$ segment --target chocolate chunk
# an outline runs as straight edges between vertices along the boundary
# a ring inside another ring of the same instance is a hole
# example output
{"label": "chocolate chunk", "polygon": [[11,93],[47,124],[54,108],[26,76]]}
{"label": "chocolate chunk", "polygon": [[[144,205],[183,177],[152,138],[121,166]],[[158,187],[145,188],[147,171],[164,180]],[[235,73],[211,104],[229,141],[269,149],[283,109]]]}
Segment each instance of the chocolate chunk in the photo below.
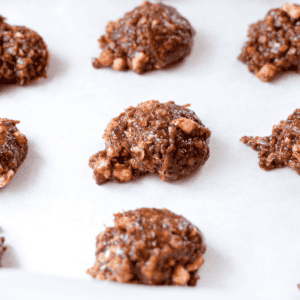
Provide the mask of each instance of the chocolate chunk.
{"label": "chocolate chunk", "polygon": [[294,113],[288,117],[287,121],[281,121],[278,126],[273,125],[272,135],[267,137],[249,137],[245,136],[241,138],[242,142],[250,146],[255,150],[260,151],[259,156],[259,165],[263,170],[268,171],[272,169],[281,167],[288,166],[294,170],[300,175],[300,109],[296,109]]}
{"label": "chocolate chunk", "polygon": [[49,62],[49,55],[46,44],[40,36],[35,32],[23,26],[12,26],[3,21],[6,19],[0,16],[0,83],[15,83],[23,85],[42,78],[46,78],[46,73]]}
{"label": "chocolate chunk", "polygon": [[0,118],[0,188],[1,188],[8,184],[12,179],[16,173],[18,169],[25,159],[28,151],[27,140],[25,136],[20,133],[15,125],[20,122],[3,118]]}
{"label": "chocolate chunk", "polygon": [[103,51],[98,58],[93,59],[93,67],[98,68],[112,66],[113,69],[120,71],[129,68],[140,74],[146,71],[164,68],[180,60],[188,55],[191,51],[192,43],[193,30],[189,22],[178,13],[175,8],[160,3],[152,4],[149,2],[144,2],[141,6],[128,13],[122,18],[114,22],[109,22],[106,30],[106,34],[100,37],[99,42],[100,47]]}
{"label": "chocolate chunk", "polygon": [[204,262],[202,255],[206,248],[203,242],[203,238],[198,228],[181,216],[177,215],[166,209],[144,208],[140,209],[114,214],[115,227],[107,227],[104,232],[100,233],[97,237],[96,249],[96,261],[94,266],[86,272],[98,280],[108,280],[121,282],[154,285],[189,285],[194,286],[199,278],[196,274],[198,270]]}
{"label": "chocolate chunk", "polygon": [[1,261],[4,253],[6,249],[6,247],[4,245],[5,239],[4,237],[0,237],[0,268],[1,266]]}
{"label": "chocolate chunk", "polygon": [[251,25],[248,31],[248,35],[249,39],[242,50],[239,59],[248,65],[249,71],[255,73],[256,75],[261,81],[266,82],[271,81],[276,74],[288,70],[300,70],[300,6],[293,4],[286,4],[281,8],[273,9],[269,11],[265,19]]}
{"label": "chocolate chunk", "polygon": [[195,113],[189,110],[186,105],[182,106],[177,105],[172,101],[165,103],[159,103],[159,101],[152,100],[140,104],[136,107],[129,107],[122,113],[108,124],[103,137],[106,145],[106,149],[97,153],[90,158],[89,162],[89,166],[94,169],[94,177],[98,185],[111,180],[118,182],[126,182],[143,174],[149,172],[157,172],[162,180],[167,181],[176,179],[183,175],[188,174],[206,162],[209,157],[209,153],[208,140],[211,134],[210,130],[206,128],[198,118]]}

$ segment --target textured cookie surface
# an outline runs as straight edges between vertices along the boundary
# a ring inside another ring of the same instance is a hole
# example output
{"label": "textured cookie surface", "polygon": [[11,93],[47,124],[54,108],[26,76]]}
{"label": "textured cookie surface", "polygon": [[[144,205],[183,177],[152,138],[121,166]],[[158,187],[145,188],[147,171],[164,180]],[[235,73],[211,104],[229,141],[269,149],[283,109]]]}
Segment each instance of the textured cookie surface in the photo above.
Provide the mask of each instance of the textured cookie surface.
{"label": "textured cookie surface", "polygon": [[149,2],[144,2],[141,6],[128,13],[122,18],[114,22],[109,22],[106,30],[106,34],[100,37],[99,41],[100,47],[103,51],[98,58],[93,60],[93,66],[97,68],[111,66],[116,70],[120,71],[129,68],[138,73],[142,73],[154,69],[161,69],[182,59],[190,53],[192,45],[193,30],[189,22],[178,13],[175,8],[160,3],[152,4]]}
{"label": "textured cookie surface", "polygon": [[288,166],[294,170],[300,175],[300,109],[296,109],[294,113],[288,117],[287,121],[282,121],[277,125],[273,125],[272,135],[265,137],[248,137],[246,136],[241,138],[242,142],[250,146],[255,150],[259,151],[259,166],[266,171],[276,168]]}
{"label": "textured cookie surface", "polygon": [[6,19],[0,16],[0,83],[15,83],[23,85],[42,78],[46,78],[46,73],[49,61],[49,54],[46,45],[41,37],[34,31],[22,26],[12,26],[3,21]]}
{"label": "textured cookie surface", "polygon": [[242,50],[239,59],[247,64],[250,71],[256,74],[259,79],[264,82],[271,81],[275,74],[287,70],[295,70],[299,71],[300,61],[300,6],[293,4],[286,4],[281,8],[273,9],[269,11],[265,19],[251,25],[248,32],[249,39]]}
{"label": "textured cookie surface", "polygon": [[151,100],[140,104],[136,107],[129,107],[122,113],[108,124],[103,137],[106,145],[106,149],[97,153],[90,158],[89,163],[90,167],[94,169],[94,177],[97,183],[101,184],[113,179],[118,182],[125,182],[148,172],[157,172],[162,180],[167,181],[176,179],[183,175],[188,174],[206,162],[209,157],[209,153],[208,140],[211,133],[209,129],[204,126],[195,113],[188,109],[187,106],[181,106],[177,105],[172,101],[165,103],[159,103],[159,101]]}
{"label": "textured cookie surface", "polygon": [[97,238],[96,262],[94,266],[86,272],[98,280],[109,280],[121,282],[134,283],[153,285],[195,285],[198,278],[196,275],[197,271],[204,262],[202,255],[205,251],[205,246],[203,242],[203,238],[199,230],[182,216],[176,215],[166,209],[143,208],[132,211],[114,214],[115,227],[107,227],[104,232],[100,233]]}
{"label": "textured cookie surface", "polygon": [[0,118],[0,188],[8,184],[12,179],[16,173],[18,169],[26,157],[28,150],[27,141],[26,137],[19,132],[16,126],[20,121],[16,121],[3,118]]}

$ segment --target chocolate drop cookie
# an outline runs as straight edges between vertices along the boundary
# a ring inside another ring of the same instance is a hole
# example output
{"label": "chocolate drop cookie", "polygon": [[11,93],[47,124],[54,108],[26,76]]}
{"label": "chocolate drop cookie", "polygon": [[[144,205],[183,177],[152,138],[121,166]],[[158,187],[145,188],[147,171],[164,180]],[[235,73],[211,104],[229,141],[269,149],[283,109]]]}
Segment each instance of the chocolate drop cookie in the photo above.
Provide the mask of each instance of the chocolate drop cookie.
{"label": "chocolate drop cookie", "polygon": [[106,145],[106,149],[98,152],[91,157],[89,161],[89,166],[94,169],[94,178],[99,185],[111,180],[118,182],[126,182],[141,175],[149,172],[154,173],[158,173],[161,179],[165,181],[174,180],[193,171],[206,162],[209,157],[209,150],[208,143],[211,131],[203,125],[195,113],[188,109],[188,105],[181,106],[176,104],[172,101],[165,103],[159,103],[159,101],[151,100],[140,104],[136,107],[129,107],[117,117],[112,119],[108,125],[103,136]]}
{"label": "chocolate drop cookie", "polygon": [[12,26],[3,21],[6,19],[0,16],[0,83],[16,83],[22,85],[26,84],[44,77],[46,79],[46,73],[49,62],[49,55],[46,44],[40,36],[34,31],[23,26]]}
{"label": "chocolate drop cookie", "polygon": [[2,257],[6,249],[6,247],[4,245],[5,239],[4,237],[0,237],[0,266],[1,268],[1,263]]}
{"label": "chocolate drop cookie", "polygon": [[271,81],[275,74],[287,70],[295,70],[299,71],[300,61],[300,6],[293,4],[284,4],[281,8],[273,9],[269,11],[265,19],[251,25],[248,31],[248,35],[249,39],[242,50],[242,52],[239,57],[240,60],[247,64],[249,71],[255,73],[256,75],[261,81],[266,82]]}
{"label": "chocolate drop cookie", "polygon": [[101,36],[99,40],[99,44],[102,51],[99,57],[93,60],[93,66],[97,68],[110,66],[114,69],[120,71],[129,68],[139,74],[151,70],[164,68],[180,60],[188,55],[191,51],[192,43],[193,30],[189,22],[178,13],[175,8],[160,3],[152,4],[147,1],[130,12],[126,13],[124,17],[114,22],[109,22],[106,30],[106,34]]}
{"label": "chocolate drop cookie", "polygon": [[12,179],[16,173],[18,169],[25,159],[28,151],[27,140],[25,136],[20,133],[16,126],[20,122],[4,118],[0,118],[0,188],[6,186]]}
{"label": "chocolate drop cookie", "polygon": [[181,216],[177,215],[166,209],[144,208],[140,209],[114,214],[115,227],[107,227],[104,232],[100,233],[97,237],[96,261],[94,266],[86,272],[98,280],[108,280],[129,283],[134,283],[152,285],[189,285],[194,286],[199,278],[196,274],[198,270],[204,262],[202,255],[205,251],[205,246],[202,235],[198,228]]}
{"label": "chocolate drop cookie", "polygon": [[242,142],[250,146],[261,153],[258,154],[259,160],[259,165],[263,170],[268,171],[272,169],[288,166],[294,170],[300,175],[300,109],[296,109],[294,113],[288,117],[287,121],[281,121],[278,126],[274,125],[271,136],[263,137],[249,137],[245,136],[241,138]]}

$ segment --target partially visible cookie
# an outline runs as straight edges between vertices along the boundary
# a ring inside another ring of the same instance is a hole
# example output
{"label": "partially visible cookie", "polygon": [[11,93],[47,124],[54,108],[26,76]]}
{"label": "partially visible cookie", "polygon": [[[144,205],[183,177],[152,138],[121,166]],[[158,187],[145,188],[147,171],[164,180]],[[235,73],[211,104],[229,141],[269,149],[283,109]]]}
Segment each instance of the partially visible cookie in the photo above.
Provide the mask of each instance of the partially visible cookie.
{"label": "partially visible cookie", "polygon": [[5,118],[0,118],[0,188],[6,186],[12,179],[16,173],[18,169],[25,159],[28,151],[27,140],[25,136],[19,132],[16,126],[19,122],[19,121],[10,120]]}
{"label": "partially visible cookie", "polygon": [[89,166],[94,169],[94,178],[99,185],[111,180],[118,182],[126,182],[141,175],[149,172],[154,173],[158,173],[161,179],[165,181],[175,180],[182,176],[190,173],[206,162],[209,157],[209,149],[208,144],[211,131],[205,127],[195,113],[187,108],[189,105],[178,106],[172,101],[165,103],[159,103],[159,101],[151,100],[140,104],[136,107],[129,107],[117,117],[112,119],[108,125],[103,136],[106,145],[106,149],[98,152],[91,157],[89,161]]}
{"label": "partially visible cookie", "polygon": [[187,285],[194,286],[199,278],[196,274],[204,261],[202,256],[206,249],[204,244],[202,235],[198,228],[181,216],[177,215],[166,209],[145,208],[114,214],[115,227],[107,227],[104,232],[100,233],[97,237],[96,261],[94,266],[86,272],[98,280],[108,280],[129,283],[134,283],[152,285]]}
{"label": "partially visible cookie", "polygon": [[242,50],[242,52],[239,57],[240,60],[247,64],[249,71],[255,73],[256,75],[261,81],[266,82],[271,81],[276,74],[288,70],[295,70],[300,71],[300,6],[295,4],[284,4],[281,8],[273,9],[269,11],[265,19],[251,25],[248,31],[248,35],[249,39]]}
{"label": "partially visible cookie", "polygon": [[96,68],[106,67],[110,66],[114,69],[120,71],[129,68],[139,74],[151,70],[164,68],[180,60],[188,55],[191,51],[192,43],[193,30],[189,22],[179,14],[175,8],[160,3],[152,4],[147,1],[130,12],[126,13],[124,17],[114,22],[109,22],[106,30],[106,34],[101,36],[99,40],[99,44],[102,51],[99,57],[93,60],[93,66]]}
{"label": "partially visible cookie", "polygon": [[49,54],[45,43],[42,38],[34,31],[23,26],[12,26],[3,21],[6,19],[0,16],[0,83],[16,83],[22,85],[35,81],[41,78],[47,78],[46,74],[49,62]]}
{"label": "partially visible cookie", "polygon": [[5,239],[4,237],[0,237],[0,268],[1,266],[1,261],[4,253],[6,249],[6,247],[4,245]]}
{"label": "partially visible cookie", "polygon": [[250,136],[250,137],[245,136],[241,138],[242,142],[252,147],[252,149],[259,151],[258,158],[259,156],[259,165],[263,170],[268,171],[272,169],[288,166],[294,170],[300,175],[300,109],[296,109],[292,115],[290,115],[286,121],[282,121],[277,125],[273,125],[272,135],[265,137],[260,137],[258,136],[254,137]]}

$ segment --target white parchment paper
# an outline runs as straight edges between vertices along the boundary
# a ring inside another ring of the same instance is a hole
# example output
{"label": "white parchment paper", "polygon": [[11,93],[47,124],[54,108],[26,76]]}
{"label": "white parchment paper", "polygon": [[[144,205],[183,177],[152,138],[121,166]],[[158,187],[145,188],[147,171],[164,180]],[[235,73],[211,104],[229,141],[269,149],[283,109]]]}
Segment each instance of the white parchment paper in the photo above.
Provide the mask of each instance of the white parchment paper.
{"label": "white parchment paper", "polygon": [[[220,294],[228,295],[235,299],[236,295],[249,295],[254,299],[299,299],[300,267],[299,253],[300,243],[300,218],[299,175],[289,168],[265,172],[259,168],[257,153],[240,142],[239,138],[245,135],[270,135],[273,125],[287,118],[299,105],[300,75],[292,72],[278,76],[272,83],[262,83],[237,59],[246,37],[248,25],[264,17],[269,9],[282,6],[285,2],[274,0],[171,0],[162,2],[175,6],[182,15],[187,18],[196,30],[195,42],[192,54],[180,64],[169,69],[138,75],[131,71],[119,72],[109,69],[96,70],[91,65],[91,58],[99,55],[98,38],[103,34],[108,21],[118,19],[142,2],[135,0],[88,0],[82,1],[60,0],[45,1],[33,0],[1,0],[1,13],[10,24],[26,26],[38,32],[48,44],[51,60],[48,79],[23,87],[15,86],[0,86],[0,116],[22,121],[18,127],[29,139],[29,154],[12,182],[0,191],[0,235],[6,237],[7,250],[0,273],[8,272],[6,268],[14,268],[26,272],[86,281],[93,281],[85,272],[94,263],[95,237],[105,227],[113,224],[113,213],[143,207],[167,208],[176,213],[181,214],[200,228],[204,235],[207,246],[204,265],[200,269],[201,278],[192,293],[200,299],[220,299]],[[163,182],[154,174],[126,184],[109,183],[102,186],[96,185],[87,161],[91,155],[104,148],[103,133],[107,123],[129,106],[151,99],[164,101],[172,100],[181,105],[189,103],[202,121],[212,132],[210,143],[211,156],[205,165],[194,174],[176,182]],[[119,286],[108,283],[106,288],[114,290]],[[142,296],[148,288],[144,287],[139,290]]]}

